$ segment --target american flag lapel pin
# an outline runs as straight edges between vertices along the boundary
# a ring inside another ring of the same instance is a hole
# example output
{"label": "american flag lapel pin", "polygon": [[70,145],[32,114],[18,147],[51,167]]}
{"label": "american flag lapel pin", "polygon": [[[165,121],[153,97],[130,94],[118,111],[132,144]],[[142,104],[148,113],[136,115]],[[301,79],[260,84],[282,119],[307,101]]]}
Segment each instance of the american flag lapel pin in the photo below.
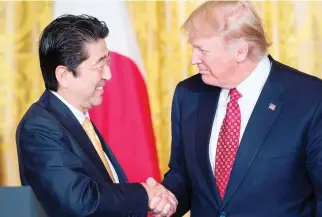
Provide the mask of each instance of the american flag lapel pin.
{"label": "american flag lapel pin", "polygon": [[276,107],[277,106],[273,104],[271,102],[268,108],[273,111],[274,111]]}

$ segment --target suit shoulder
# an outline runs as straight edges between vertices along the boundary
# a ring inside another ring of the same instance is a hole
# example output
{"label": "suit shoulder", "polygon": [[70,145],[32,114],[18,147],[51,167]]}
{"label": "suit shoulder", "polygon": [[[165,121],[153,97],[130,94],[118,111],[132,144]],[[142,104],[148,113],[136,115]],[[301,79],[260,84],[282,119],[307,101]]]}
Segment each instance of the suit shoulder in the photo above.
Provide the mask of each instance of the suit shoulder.
{"label": "suit shoulder", "polygon": [[178,83],[177,87],[187,90],[190,92],[196,92],[213,91],[214,89],[218,89],[218,87],[213,86],[205,84],[202,79],[200,73],[197,74],[192,76]]}
{"label": "suit shoulder", "polygon": [[17,128],[17,134],[23,129],[30,131],[36,130],[37,129],[51,132],[49,131],[57,130],[57,125],[59,124],[59,120],[56,119],[41,102],[38,101],[30,106],[30,107],[24,115],[20,121]]}
{"label": "suit shoulder", "polygon": [[289,76],[294,79],[299,79],[305,82],[312,83],[312,84],[315,83],[318,85],[322,85],[322,81],[321,79],[317,77],[304,72],[292,67],[279,62],[277,62],[278,66],[282,72],[283,71],[287,76]]}
{"label": "suit shoulder", "polygon": [[202,78],[201,80],[201,76],[199,73],[183,80],[178,84],[181,86],[187,88],[196,88],[200,87],[203,83]]}
{"label": "suit shoulder", "polygon": [[321,79],[317,77],[304,72],[278,62],[278,66],[283,73],[284,75],[287,88],[295,94],[299,92],[306,94],[308,94],[313,97],[315,96],[321,98],[322,100],[322,94],[321,96],[322,88],[322,81]]}

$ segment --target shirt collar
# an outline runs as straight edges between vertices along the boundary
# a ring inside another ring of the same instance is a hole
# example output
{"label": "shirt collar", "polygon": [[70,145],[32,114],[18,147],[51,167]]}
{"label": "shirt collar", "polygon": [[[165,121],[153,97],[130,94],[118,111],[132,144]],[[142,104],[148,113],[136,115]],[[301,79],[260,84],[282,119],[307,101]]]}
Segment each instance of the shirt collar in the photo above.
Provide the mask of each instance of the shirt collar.
{"label": "shirt collar", "polygon": [[257,99],[269,75],[271,67],[271,64],[269,59],[266,55],[259,63],[252,73],[243,81],[237,86],[237,90],[241,93],[243,97],[251,98],[255,98]]}
{"label": "shirt collar", "polygon": [[57,92],[53,91],[49,91],[52,93],[68,107],[79,122],[82,125],[86,117],[89,118],[89,116],[88,112],[85,113],[87,114],[85,114],[76,108],[68,102],[60,95]]}
{"label": "shirt collar", "polygon": [[[247,98],[248,99],[257,99],[269,75],[271,67],[271,63],[268,57],[266,55],[259,63],[251,74],[235,88],[242,94],[243,99]],[[220,94],[221,96],[220,98],[222,101],[218,103],[224,103],[228,101],[229,99],[229,89],[222,89]]]}

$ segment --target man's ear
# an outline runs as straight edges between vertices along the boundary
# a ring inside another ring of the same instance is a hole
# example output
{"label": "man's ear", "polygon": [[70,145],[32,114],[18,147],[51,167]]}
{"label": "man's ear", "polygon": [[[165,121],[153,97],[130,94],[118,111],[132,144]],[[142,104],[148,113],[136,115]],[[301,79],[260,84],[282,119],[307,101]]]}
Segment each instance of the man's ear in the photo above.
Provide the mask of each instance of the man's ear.
{"label": "man's ear", "polygon": [[68,76],[69,72],[67,68],[67,67],[60,65],[56,67],[55,74],[58,84],[58,86],[62,87],[63,88],[67,88],[68,84]]}
{"label": "man's ear", "polygon": [[240,39],[237,43],[235,57],[236,57],[236,61],[239,63],[244,61],[247,57],[248,56],[249,48],[248,44],[244,39]]}

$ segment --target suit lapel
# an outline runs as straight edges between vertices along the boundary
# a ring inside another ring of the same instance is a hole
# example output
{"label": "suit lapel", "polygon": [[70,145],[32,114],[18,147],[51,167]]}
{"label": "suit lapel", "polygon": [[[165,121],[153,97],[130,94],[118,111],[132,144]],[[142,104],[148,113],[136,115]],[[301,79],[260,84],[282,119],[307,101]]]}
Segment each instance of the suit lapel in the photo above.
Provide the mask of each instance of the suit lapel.
{"label": "suit lapel", "polygon": [[[246,175],[248,170],[252,164],[255,157],[262,144],[278,116],[283,108],[283,98],[282,96],[285,90],[284,80],[280,77],[280,73],[278,69],[278,63],[271,59],[273,63],[270,74],[264,86],[250,118],[241,141],[234,164],[224,198],[222,206],[224,207],[228,202],[236,191]],[[270,104],[276,105],[274,109],[269,108]]]}
{"label": "suit lapel", "polygon": [[197,129],[195,145],[196,150],[194,151],[197,155],[197,159],[204,178],[205,178],[207,183],[210,190],[210,194],[215,196],[210,197],[212,203],[214,203],[219,207],[221,200],[219,196],[219,193],[216,186],[214,177],[209,159],[209,145],[212,128],[220,92],[221,89],[217,87],[205,86],[205,91],[201,92],[200,95],[198,108]]}
{"label": "suit lapel", "polygon": [[106,181],[112,182],[112,181],[107,172],[104,165],[82,126],[80,124],[76,118],[66,105],[62,102],[55,96],[53,94],[46,90],[45,95],[49,100],[48,108],[51,112],[60,122],[73,137],[79,145],[82,150],[87,157],[90,161],[101,174]]}

